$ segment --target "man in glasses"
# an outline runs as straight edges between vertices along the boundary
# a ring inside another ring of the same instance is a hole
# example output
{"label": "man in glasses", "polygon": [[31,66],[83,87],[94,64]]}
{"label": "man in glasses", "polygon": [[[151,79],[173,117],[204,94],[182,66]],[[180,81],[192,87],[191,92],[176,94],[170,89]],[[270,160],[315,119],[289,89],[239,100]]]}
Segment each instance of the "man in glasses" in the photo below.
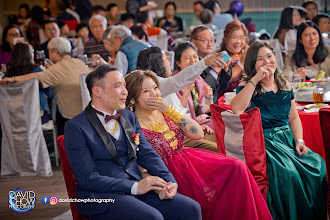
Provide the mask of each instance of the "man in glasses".
{"label": "man in glasses", "polygon": [[[229,66],[231,59],[230,59],[225,63],[224,63],[222,67],[209,67],[205,69],[201,75],[207,84],[210,85],[213,91],[213,101],[216,105],[218,102],[218,91],[225,91],[229,83],[232,74],[231,69]],[[190,37],[192,42],[197,49],[200,60],[212,54],[214,50],[215,41],[214,36],[212,30],[208,27],[204,25],[198,25],[192,32]]]}

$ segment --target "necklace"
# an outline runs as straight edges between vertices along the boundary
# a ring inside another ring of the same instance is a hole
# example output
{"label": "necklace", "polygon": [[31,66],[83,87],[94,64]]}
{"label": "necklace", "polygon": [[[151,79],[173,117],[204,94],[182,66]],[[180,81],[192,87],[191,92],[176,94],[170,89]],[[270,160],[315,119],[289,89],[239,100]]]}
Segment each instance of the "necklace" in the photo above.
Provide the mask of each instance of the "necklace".
{"label": "necklace", "polygon": [[115,119],[115,124],[113,128],[112,128],[105,126],[104,127],[109,134],[113,135],[117,129],[118,123],[117,119],[116,121]]}
{"label": "necklace", "polygon": [[162,125],[160,121],[156,118],[156,121],[154,125],[152,125],[148,123],[141,119],[142,122],[147,126],[149,130],[155,131],[161,133],[163,133],[162,134],[166,140],[170,142],[170,148],[171,146],[173,150],[177,149],[178,141],[176,137],[174,136],[176,135],[174,131],[170,130],[167,124],[163,125]]}

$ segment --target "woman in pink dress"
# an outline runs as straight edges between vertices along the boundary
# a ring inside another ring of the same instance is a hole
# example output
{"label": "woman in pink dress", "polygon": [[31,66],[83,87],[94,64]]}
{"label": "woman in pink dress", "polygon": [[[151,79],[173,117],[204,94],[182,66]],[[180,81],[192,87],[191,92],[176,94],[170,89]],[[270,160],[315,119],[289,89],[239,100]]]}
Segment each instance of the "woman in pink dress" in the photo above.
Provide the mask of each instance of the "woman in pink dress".
{"label": "woman in pink dress", "polygon": [[202,208],[203,219],[248,219],[252,220],[261,219],[272,219],[267,206],[255,182],[253,177],[244,163],[237,159],[216,153],[200,149],[186,148],[183,145],[183,139],[184,135],[192,139],[201,139],[203,136],[203,131],[197,122],[190,118],[183,115],[167,103],[161,96],[156,74],[151,71],[145,71],[137,70],[127,75],[125,78],[128,90],[127,105],[135,111],[144,134],[147,139],[172,173],[178,184],[178,191],[183,194],[199,202]]}

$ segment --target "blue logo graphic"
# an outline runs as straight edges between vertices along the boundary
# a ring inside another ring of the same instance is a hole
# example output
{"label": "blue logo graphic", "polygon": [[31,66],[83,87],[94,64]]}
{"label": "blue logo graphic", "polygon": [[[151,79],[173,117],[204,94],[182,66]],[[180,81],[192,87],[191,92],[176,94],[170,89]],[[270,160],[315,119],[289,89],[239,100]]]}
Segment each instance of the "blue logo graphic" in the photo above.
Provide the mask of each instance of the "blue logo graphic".
{"label": "blue logo graphic", "polygon": [[50,199],[48,198],[50,197],[42,197],[42,204],[49,204]]}
{"label": "blue logo graphic", "polygon": [[27,191],[16,188],[12,191],[9,191],[9,198],[8,200],[9,204],[9,208],[13,209],[14,211],[19,213],[23,213],[27,212],[31,210],[35,207],[36,199],[35,193],[32,191]]}

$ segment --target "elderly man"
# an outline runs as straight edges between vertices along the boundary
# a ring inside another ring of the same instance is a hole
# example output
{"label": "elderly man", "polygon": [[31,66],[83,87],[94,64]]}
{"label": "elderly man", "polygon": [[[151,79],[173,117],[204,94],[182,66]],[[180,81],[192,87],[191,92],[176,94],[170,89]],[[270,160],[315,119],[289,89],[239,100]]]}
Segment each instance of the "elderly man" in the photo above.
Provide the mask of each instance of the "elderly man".
{"label": "elderly man", "polygon": [[[39,50],[43,50],[46,58],[49,58],[49,53],[48,48],[47,46],[50,40],[56,37],[59,37],[60,35],[60,30],[58,24],[57,24],[55,19],[51,18],[45,20],[43,26],[45,35],[48,39],[49,40],[42,44],[36,49]],[[75,47],[72,41],[70,39],[69,41],[72,49],[76,48]]]}
{"label": "elderly man", "polygon": [[[218,102],[218,91],[225,91],[229,83],[232,73],[229,67],[231,60],[230,60],[221,67],[211,66],[205,69],[201,75],[207,84],[210,85],[213,91],[213,101],[216,105]],[[193,30],[191,34],[191,42],[196,46],[200,59],[202,59],[213,53],[214,49],[214,43],[215,43],[213,34],[212,30],[208,27],[204,25],[200,25]]]}
{"label": "elderly man", "polygon": [[135,39],[131,36],[131,32],[126,26],[122,25],[118,25],[111,29],[109,34],[110,44],[110,50],[113,52],[117,52],[114,65],[122,71],[123,76],[132,71],[136,70],[136,63],[139,52],[145,48],[150,47],[150,45],[144,42]]}
{"label": "elderly man", "polygon": [[100,15],[95,15],[90,18],[89,22],[89,26],[91,33],[92,31],[93,38],[86,42],[85,51],[85,52],[88,56],[92,56],[93,54],[97,54],[101,56],[103,59],[108,60],[110,55],[109,51],[105,48],[102,40],[102,36],[107,26],[107,22],[106,18]]}
{"label": "elderly man", "polygon": [[48,42],[49,56],[54,64],[44,71],[35,73],[28,74],[10,78],[6,77],[0,82],[0,84],[9,84],[15,82],[21,82],[33,78],[37,78],[41,84],[43,88],[52,87],[56,93],[58,109],[56,117],[57,123],[58,135],[64,134],[64,126],[67,121],[81,112],[82,106],[82,101],[80,87],[80,73],[89,72],[89,70],[81,60],[70,57],[71,47],[69,42],[67,39],[60,37],[56,37]]}

